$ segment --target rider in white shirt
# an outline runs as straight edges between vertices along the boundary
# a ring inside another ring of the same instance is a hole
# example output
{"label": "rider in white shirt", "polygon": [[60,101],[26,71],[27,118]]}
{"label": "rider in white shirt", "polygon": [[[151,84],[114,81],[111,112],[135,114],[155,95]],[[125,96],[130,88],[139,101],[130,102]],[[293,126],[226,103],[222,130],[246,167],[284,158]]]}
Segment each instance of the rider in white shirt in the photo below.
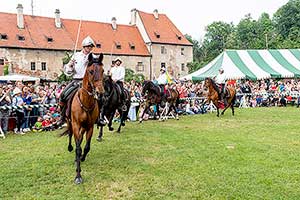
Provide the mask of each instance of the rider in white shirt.
{"label": "rider in white shirt", "polygon": [[[95,47],[95,43],[94,42],[90,36],[88,36],[82,41],[82,45],[83,49],[79,52],[76,52],[72,57],[68,64],[67,63],[64,67],[64,73],[68,76],[73,76],[73,80],[67,85],[61,94],[59,104],[61,108],[61,119],[58,124],[61,125],[65,122],[66,112],[67,107],[66,103],[67,103],[70,96],[75,90],[79,88],[81,82],[82,82],[88,63],[88,57],[91,52],[92,54],[93,47]],[[101,120],[103,121],[101,122],[105,124],[105,120]]]}
{"label": "rider in white shirt", "polygon": [[216,77],[215,80],[217,84],[221,87],[221,90],[219,94],[220,99],[223,100],[224,98],[224,104],[226,104],[226,98],[224,97],[225,93],[226,77],[224,71],[224,69],[222,68],[219,69],[219,73]]}
{"label": "rider in white shirt", "polygon": [[124,88],[123,83],[125,79],[125,69],[122,65],[122,60],[120,58],[116,58],[114,67],[112,67],[110,71],[111,75],[113,81],[119,85],[121,90],[120,93],[122,108],[124,110],[128,109],[126,108],[124,92]]}

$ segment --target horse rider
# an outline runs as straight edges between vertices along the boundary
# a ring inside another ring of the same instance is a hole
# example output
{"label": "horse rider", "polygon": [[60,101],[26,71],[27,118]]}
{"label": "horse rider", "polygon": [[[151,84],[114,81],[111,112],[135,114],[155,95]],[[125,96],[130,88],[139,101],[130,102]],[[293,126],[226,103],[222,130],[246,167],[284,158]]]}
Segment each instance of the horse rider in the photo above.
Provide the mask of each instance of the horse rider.
{"label": "horse rider", "polygon": [[113,68],[112,66],[110,71],[112,80],[119,85],[121,90],[120,93],[122,109],[123,111],[127,110],[125,100],[124,92],[124,88],[123,83],[125,79],[125,69],[122,65],[122,61],[119,57],[115,59],[114,65]]}
{"label": "horse rider", "polygon": [[[88,63],[88,57],[91,52],[92,54],[93,47],[95,47],[95,44],[93,40],[90,36],[88,36],[82,41],[82,45],[83,49],[79,52],[76,52],[72,57],[68,64],[67,63],[64,67],[64,73],[68,76],[72,76],[73,80],[68,84],[62,92],[60,96],[59,103],[61,110],[61,117],[58,123],[58,127],[65,123],[67,104],[68,101],[71,95],[79,88],[85,74]],[[98,124],[99,123],[104,124],[105,126],[105,121],[99,116]],[[102,103],[101,102],[101,97],[99,101],[98,99],[99,108],[101,108]]]}
{"label": "horse rider", "polygon": [[224,104],[227,105],[227,100],[225,96],[225,94],[226,90],[225,92],[226,86],[225,88],[226,83],[226,79],[224,71],[224,69],[222,68],[219,69],[219,73],[216,77],[215,80],[217,84],[218,84],[221,89],[219,93],[219,96],[221,101],[224,100]]}
{"label": "horse rider", "polygon": [[166,69],[165,67],[161,67],[160,71],[160,75],[159,76],[156,80],[156,81],[159,86],[161,91],[160,92],[162,93],[159,95],[163,96],[161,94],[164,94],[165,90],[165,86],[168,82],[167,78]]}

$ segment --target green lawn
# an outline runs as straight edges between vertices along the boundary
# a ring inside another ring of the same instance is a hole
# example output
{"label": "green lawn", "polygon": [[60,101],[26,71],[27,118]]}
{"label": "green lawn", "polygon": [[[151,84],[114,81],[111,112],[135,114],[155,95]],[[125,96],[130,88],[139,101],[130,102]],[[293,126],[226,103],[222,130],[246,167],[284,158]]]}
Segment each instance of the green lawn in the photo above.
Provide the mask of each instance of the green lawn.
{"label": "green lawn", "polygon": [[219,118],[212,114],[193,116],[183,116],[179,121],[171,120],[164,122],[147,121],[142,124],[136,123],[128,123],[121,135],[105,132],[104,141],[100,143],[96,141],[96,133],[93,138],[91,149],[86,160],[82,165],[82,175],[85,182],[81,185],[74,185],[75,169],[74,163],[75,153],[67,152],[68,137],[57,137],[58,132],[30,133],[23,136],[10,134],[5,140],[0,139],[0,199],[149,199],[294,199],[300,199],[300,109],[290,108],[264,108],[236,110],[236,116],[232,117],[230,112]]}

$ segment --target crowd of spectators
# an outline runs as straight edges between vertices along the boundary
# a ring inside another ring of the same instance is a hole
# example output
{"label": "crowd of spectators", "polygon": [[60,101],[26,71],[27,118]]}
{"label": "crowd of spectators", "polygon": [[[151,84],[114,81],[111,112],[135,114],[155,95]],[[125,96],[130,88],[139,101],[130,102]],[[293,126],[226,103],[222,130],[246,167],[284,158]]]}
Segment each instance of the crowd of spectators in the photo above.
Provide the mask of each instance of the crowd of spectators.
{"label": "crowd of spectators", "polygon": [[[237,104],[241,106],[257,107],[260,106],[287,106],[288,103],[299,105],[300,81],[296,80],[289,79],[285,80],[240,81],[229,81],[228,83],[236,88],[238,94],[238,99]],[[0,106],[6,106],[4,105],[15,106],[46,104],[51,104],[55,105],[58,101],[60,95],[66,84],[60,84],[53,82],[45,84],[40,84],[36,85],[30,82],[26,83],[18,82],[12,83],[4,83],[0,84]],[[32,107],[13,109],[0,109],[1,128],[5,133],[12,129],[17,134],[24,134],[29,131],[34,131],[51,130],[55,128],[55,124],[60,116],[56,106],[50,107]],[[178,107],[179,114],[185,114],[189,115],[206,113],[211,108],[207,105],[203,105],[203,99],[191,99],[194,97],[203,97],[205,94],[205,88],[203,88],[203,82],[192,83],[191,81],[183,82],[178,81],[168,85],[167,87],[176,88],[179,92],[180,99],[189,98],[188,100],[182,100]],[[143,109],[137,101],[142,98],[141,94],[142,90],[142,83],[132,81],[123,84],[130,91],[131,97],[133,102],[130,109],[129,116],[130,120],[135,121]],[[146,120],[152,117],[156,110],[153,106],[148,114],[145,115]]]}

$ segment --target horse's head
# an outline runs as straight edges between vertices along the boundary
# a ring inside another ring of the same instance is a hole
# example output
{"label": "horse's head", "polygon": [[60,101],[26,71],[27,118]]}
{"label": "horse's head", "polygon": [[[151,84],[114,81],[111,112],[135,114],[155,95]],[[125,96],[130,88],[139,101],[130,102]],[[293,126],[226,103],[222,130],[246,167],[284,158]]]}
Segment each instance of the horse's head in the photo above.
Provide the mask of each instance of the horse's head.
{"label": "horse's head", "polygon": [[150,90],[151,88],[151,83],[153,82],[145,80],[143,83],[142,87],[142,91],[141,95],[144,96],[146,92]]}
{"label": "horse's head", "polygon": [[206,79],[205,77],[204,86],[204,87],[209,88],[212,84],[212,79],[208,77]]}
{"label": "horse's head", "polygon": [[88,59],[88,66],[87,66],[83,81],[83,86],[86,87],[87,90],[92,92],[92,93],[98,97],[102,94],[104,93],[103,80],[103,71],[104,73],[103,66],[103,62],[102,64],[103,59],[103,55],[102,52],[98,58],[94,58],[92,54],[89,54]]}
{"label": "horse's head", "polygon": [[109,94],[110,94],[113,87],[113,81],[110,75],[105,75],[104,77],[103,84],[104,82],[104,87],[105,93],[104,91],[104,96],[109,96]]}

